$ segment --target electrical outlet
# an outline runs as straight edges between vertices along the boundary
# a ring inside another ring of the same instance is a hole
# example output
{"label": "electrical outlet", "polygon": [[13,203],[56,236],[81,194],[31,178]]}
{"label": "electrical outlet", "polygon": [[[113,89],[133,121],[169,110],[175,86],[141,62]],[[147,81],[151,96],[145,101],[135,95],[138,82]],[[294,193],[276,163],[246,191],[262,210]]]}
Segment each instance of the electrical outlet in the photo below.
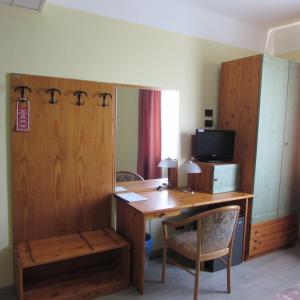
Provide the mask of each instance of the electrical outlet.
{"label": "electrical outlet", "polygon": [[205,126],[206,128],[210,128],[213,127],[213,120],[205,120]]}
{"label": "electrical outlet", "polygon": [[205,109],[205,117],[213,117],[213,110],[211,109]]}

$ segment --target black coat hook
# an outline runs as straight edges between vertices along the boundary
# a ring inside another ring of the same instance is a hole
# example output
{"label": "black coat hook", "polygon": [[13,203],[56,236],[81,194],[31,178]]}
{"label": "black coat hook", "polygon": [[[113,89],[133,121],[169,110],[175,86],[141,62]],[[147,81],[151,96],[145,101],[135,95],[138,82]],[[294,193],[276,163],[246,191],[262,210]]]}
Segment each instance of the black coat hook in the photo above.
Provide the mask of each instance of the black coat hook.
{"label": "black coat hook", "polygon": [[74,96],[77,96],[76,105],[77,105],[79,106],[84,104],[84,102],[81,102],[81,95],[84,94],[87,98],[88,94],[84,91],[79,90],[81,91],[76,91],[74,92]]}
{"label": "black coat hook", "polygon": [[15,89],[15,91],[20,91],[20,99],[19,97],[18,101],[23,102],[28,101],[27,97],[26,99],[25,96],[25,90],[27,90],[31,93],[32,92],[31,88],[30,88],[26,86],[17,86]]}
{"label": "black coat hook", "polygon": [[108,97],[112,99],[112,95],[109,93],[100,93],[99,95],[101,99],[102,97],[102,104],[101,102],[100,106],[105,107],[109,106],[108,100],[107,102],[106,99]]}
{"label": "black coat hook", "polygon": [[61,91],[59,89],[53,88],[49,88],[51,89],[47,89],[45,92],[46,94],[50,93],[50,97],[49,102],[50,104],[54,104],[58,102],[55,98],[54,100],[55,92],[57,92],[59,96],[60,94],[61,96]]}

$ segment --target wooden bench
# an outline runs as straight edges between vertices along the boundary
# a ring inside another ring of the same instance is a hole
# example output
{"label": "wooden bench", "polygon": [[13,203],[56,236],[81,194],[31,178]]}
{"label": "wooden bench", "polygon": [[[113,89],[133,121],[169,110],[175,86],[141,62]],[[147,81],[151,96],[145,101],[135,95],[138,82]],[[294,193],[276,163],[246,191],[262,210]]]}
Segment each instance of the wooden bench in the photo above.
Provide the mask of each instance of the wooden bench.
{"label": "wooden bench", "polygon": [[33,241],[23,242],[17,245],[15,252],[16,258],[16,262],[15,269],[19,300],[36,299],[50,299],[54,300],[69,299],[89,299],[129,287],[129,244],[126,240],[111,229],[102,229],[100,230],[83,232]]}

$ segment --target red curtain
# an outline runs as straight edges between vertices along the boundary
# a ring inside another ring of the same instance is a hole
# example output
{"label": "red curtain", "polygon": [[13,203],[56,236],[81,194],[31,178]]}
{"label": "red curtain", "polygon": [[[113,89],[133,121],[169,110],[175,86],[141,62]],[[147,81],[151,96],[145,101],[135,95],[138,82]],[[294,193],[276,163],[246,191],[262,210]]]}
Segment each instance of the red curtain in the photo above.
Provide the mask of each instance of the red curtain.
{"label": "red curtain", "polygon": [[157,167],[158,164],[161,160],[161,91],[147,90],[139,89],[139,115],[138,148],[138,158],[137,169],[138,173],[146,179],[153,179],[161,177],[161,168]]}

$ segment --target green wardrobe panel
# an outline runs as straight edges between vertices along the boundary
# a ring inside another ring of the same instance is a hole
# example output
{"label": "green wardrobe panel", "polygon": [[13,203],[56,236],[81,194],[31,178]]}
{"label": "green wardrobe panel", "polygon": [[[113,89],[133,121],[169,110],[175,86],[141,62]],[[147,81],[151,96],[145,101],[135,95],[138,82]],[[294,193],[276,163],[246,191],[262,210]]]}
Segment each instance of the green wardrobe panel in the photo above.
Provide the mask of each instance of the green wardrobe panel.
{"label": "green wardrobe panel", "polygon": [[252,223],[269,220],[277,217],[278,213],[279,193],[281,165],[283,148],[283,140],[285,124],[286,100],[289,69],[289,62],[275,57],[264,55],[263,61],[261,83],[259,117],[257,143],[256,162],[254,184],[254,198],[252,216]]}
{"label": "green wardrobe panel", "polygon": [[280,191],[278,209],[278,216],[281,217],[296,213],[299,211],[300,203],[300,117],[300,64],[295,62],[290,62],[289,80],[288,84],[287,103],[284,140],[283,154],[282,158],[281,177]]}

